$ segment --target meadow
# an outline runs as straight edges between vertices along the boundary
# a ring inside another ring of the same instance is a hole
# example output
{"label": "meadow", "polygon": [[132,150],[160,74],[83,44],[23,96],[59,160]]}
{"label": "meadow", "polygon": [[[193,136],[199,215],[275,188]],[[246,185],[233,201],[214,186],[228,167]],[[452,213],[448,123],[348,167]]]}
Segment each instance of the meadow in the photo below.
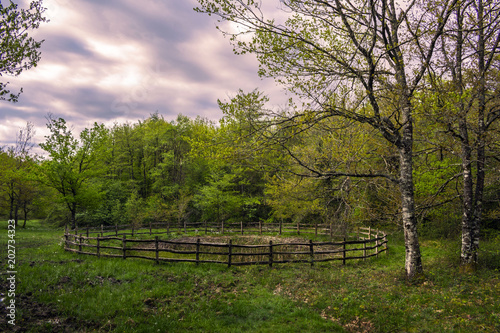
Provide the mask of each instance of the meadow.
{"label": "meadow", "polygon": [[331,262],[311,266],[307,264],[282,264],[271,267],[261,266],[228,267],[224,265],[181,263],[156,263],[146,260],[137,259],[103,258],[75,254],[63,250],[62,238],[64,231],[35,222],[28,222],[28,227],[16,229],[16,326],[8,324],[6,304],[8,284],[7,277],[7,221],[0,223],[0,251],[2,259],[0,330],[18,332],[314,332],[500,332],[500,237],[481,242],[480,267],[475,273],[461,274],[458,267],[460,244],[459,239],[420,239],[426,278],[410,285],[405,279],[403,268],[405,251],[401,231],[394,231],[389,236],[389,250],[379,257],[363,261]]}

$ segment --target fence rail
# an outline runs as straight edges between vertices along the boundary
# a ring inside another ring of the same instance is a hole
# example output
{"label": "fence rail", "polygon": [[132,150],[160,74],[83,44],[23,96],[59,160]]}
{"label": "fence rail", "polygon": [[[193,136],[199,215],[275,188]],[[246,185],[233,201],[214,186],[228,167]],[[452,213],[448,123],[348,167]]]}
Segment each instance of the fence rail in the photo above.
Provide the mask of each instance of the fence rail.
{"label": "fence rail", "polygon": [[333,224],[313,224],[293,223],[243,222],[231,223],[223,222],[219,223],[201,222],[189,223],[155,222],[145,226],[138,226],[133,224],[117,226],[105,226],[101,225],[100,228],[82,228],[74,230],[75,233],[86,233],[87,237],[93,234],[102,236],[107,235],[113,235],[118,236],[123,235],[158,234],[169,234],[174,232],[181,233],[197,232],[201,234],[210,234],[214,233],[225,234],[251,234],[276,233],[280,235],[293,233],[300,235],[302,234],[327,235],[332,238],[336,236],[335,228]]}
{"label": "fence rail", "polygon": [[[345,265],[347,260],[359,260],[377,256],[388,249],[387,235],[381,231],[369,228],[358,228],[353,240],[318,242],[310,241],[286,243],[275,243],[271,240],[265,244],[254,244],[250,245],[234,244],[231,238],[225,243],[218,243],[202,242],[199,237],[195,241],[189,240],[161,240],[157,234],[171,233],[170,226],[153,229],[153,224],[149,224],[149,228],[135,228],[131,226],[121,227],[115,226],[113,230],[101,226],[100,230],[90,229],[65,231],[64,250],[77,253],[101,257],[136,258],[151,260],[157,262],[183,262],[224,264],[229,266],[254,265],[259,264],[270,265],[284,263],[309,263],[312,267],[313,263],[339,260]],[[307,233],[307,228],[303,225],[295,229],[295,234]],[[152,235],[154,230],[155,239],[138,239],[145,234]],[[239,232],[243,234],[249,230],[244,230],[241,223]],[[263,225],[259,224],[258,233],[262,234]],[[281,223],[279,229],[281,235],[285,229]],[[226,225],[225,233],[230,233],[231,229]],[[318,224],[313,231],[317,234]],[[184,232],[189,230],[185,224]],[[137,238],[126,238],[130,235]],[[220,230],[225,229],[222,224]],[[140,232],[147,229],[149,232]]]}

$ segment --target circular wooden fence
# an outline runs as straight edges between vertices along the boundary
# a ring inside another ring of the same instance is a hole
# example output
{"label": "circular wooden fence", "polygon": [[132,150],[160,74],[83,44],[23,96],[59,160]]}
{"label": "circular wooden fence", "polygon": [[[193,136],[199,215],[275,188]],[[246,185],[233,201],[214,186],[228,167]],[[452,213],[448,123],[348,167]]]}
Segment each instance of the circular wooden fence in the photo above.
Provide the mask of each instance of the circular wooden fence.
{"label": "circular wooden fence", "polygon": [[[151,260],[157,262],[183,262],[224,264],[229,266],[252,265],[260,264],[269,265],[284,263],[308,263],[312,265],[319,262],[340,261],[345,264],[347,260],[361,260],[376,256],[388,249],[387,235],[379,230],[368,228],[358,228],[349,239],[344,238],[340,241],[333,241],[333,236],[330,229],[331,241],[321,242],[296,238],[289,242],[281,242],[280,238],[263,237],[263,232],[278,235],[288,234],[298,236],[302,234],[318,234],[318,224],[309,228],[303,225],[299,227],[294,225],[292,229],[285,225],[279,224],[279,232],[268,225],[261,224],[257,232],[253,231],[257,238],[266,240],[265,244],[241,244],[242,236],[238,237],[235,242],[226,235],[251,233],[251,229],[244,229],[247,225],[239,224],[239,228],[232,228],[227,225],[224,232],[224,225],[216,227],[205,224],[205,230],[195,229],[189,229],[186,225],[176,229],[167,224],[150,224],[149,227],[118,226],[96,229],[65,230],[64,249],[73,252],[101,257],[136,258]],[[181,234],[185,232],[195,234],[181,239],[160,239],[160,234]],[[204,231],[207,235],[210,231],[220,237],[213,242],[202,241],[200,236]],[[320,232],[328,233],[328,230],[319,229]]]}

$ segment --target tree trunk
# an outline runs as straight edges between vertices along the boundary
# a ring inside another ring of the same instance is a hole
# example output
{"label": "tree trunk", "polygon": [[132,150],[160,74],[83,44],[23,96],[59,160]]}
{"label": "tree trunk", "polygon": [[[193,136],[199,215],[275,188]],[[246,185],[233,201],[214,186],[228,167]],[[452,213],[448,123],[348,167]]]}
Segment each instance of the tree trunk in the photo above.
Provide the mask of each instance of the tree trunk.
{"label": "tree trunk", "polygon": [[[477,127],[477,157],[476,186],[474,196],[471,200],[471,208],[470,215],[466,223],[462,223],[462,230],[461,271],[466,272],[474,271],[477,267],[478,261],[479,240],[482,211],[485,176],[484,168],[486,159],[485,154],[485,134],[486,130],[485,123],[486,95],[486,84],[485,77],[486,73],[485,54],[484,16],[483,0],[477,0],[477,15],[478,25],[477,29],[478,45],[477,57],[478,73],[478,100]],[[471,186],[471,198],[472,196],[472,184]],[[464,184],[465,182],[465,174],[464,176]]]}
{"label": "tree trunk", "polygon": [[404,126],[403,129],[403,136],[399,145],[398,145],[400,157],[400,183],[402,214],[402,219],[404,230],[406,255],[405,262],[405,266],[406,276],[408,280],[414,280],[419,278],[423,273],[422,263],[417,230],[417,220],[415,214],[414,189],[413,180],[412,154],[413,134],[411,111],[411,107],[408,103],[403,109],[402,113]]}

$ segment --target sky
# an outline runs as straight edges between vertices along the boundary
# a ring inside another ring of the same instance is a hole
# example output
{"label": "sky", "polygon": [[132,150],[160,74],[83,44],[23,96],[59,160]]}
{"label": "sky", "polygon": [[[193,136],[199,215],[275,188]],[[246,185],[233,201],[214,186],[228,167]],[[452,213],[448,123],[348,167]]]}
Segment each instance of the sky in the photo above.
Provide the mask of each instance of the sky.
{"label": "sky", "polygon": [[[216,18],[195,12],[193,8],[199,3],[195,0],[45,0],[44,5],[47,9],[45,15],[50,21],[31,33],[36,40],[45,40],[41,48],[41,59],[38,66],[22,73],[17,77],[2,77],[3,82],[8,81],[10,90],[16,93],[21,86],[23,90],[18,103],[0,102],[0,147],[14,145],[17,132],[29,122],[33,123],[35,130],[34,143],[43,142],[49,133],[46,127],[47,115],[64,118],[75,134],[96,122],[110,126],[114,123],[136,122],[148,118],[150,114],[157,112],[170,122],[180,114],[193,118],[199,116],[213,120],[221,119],[222,114],[217,105],[217,99],[228,100],[237,93],[239,88],[248,93],[256,88],[270,96],[273,105],[284,104],[287,98],[282,88],[277,86],[273,79],[262,79],[257,76],[258,63],[253,55],[238,56],[233,54],[232,45],[216,28]],[[265,0],[270,9],[278,9],[279,0]],[[29,1],[16,0],[19,5]]]}

